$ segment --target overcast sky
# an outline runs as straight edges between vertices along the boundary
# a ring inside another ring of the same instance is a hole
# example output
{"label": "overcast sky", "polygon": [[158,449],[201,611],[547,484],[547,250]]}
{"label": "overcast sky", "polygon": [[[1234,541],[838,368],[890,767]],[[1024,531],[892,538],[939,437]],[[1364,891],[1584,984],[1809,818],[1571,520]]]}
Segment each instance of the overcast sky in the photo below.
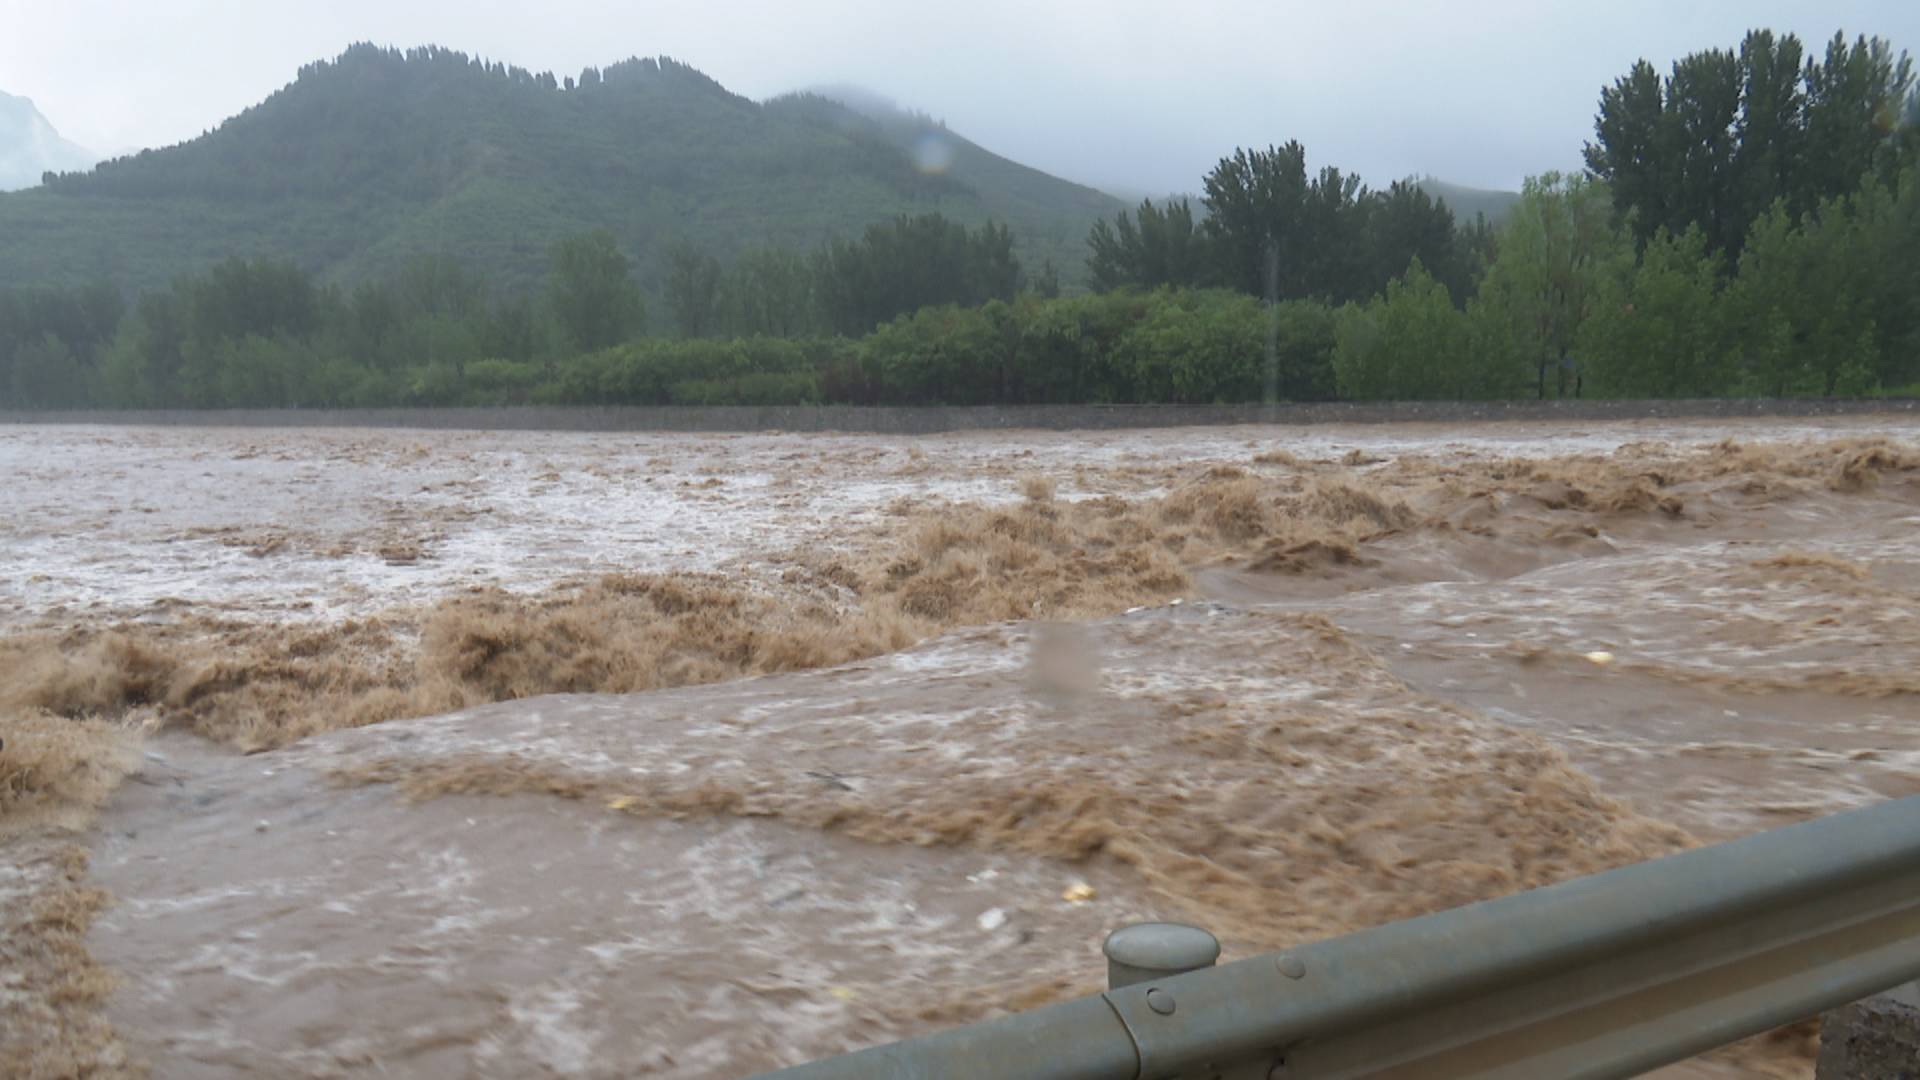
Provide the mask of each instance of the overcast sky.
{"label": "overcast sky", "polygon": [[755,99],[822,82],[852,82],[945,119],[953,129],[1002,154],[1057,174],[1128,192],[1196,191],[1200,175],[1232,147],[1302,140],[1313,165],[1336,163],[1376,183],[1421,172],[1477,186],[1513,187],[1528,173],[1577,167],[1599,89],[1641,56],[1661,66],[1696,48],[1734,45],[1748,27],[1766,26],[1820,42],[1837,30],[1886,36],[1899,48],[1920,50],[1920,3],[1915,0],[1580,0],[1460,0],[1426,3],[1273,0],[1054,2],[1043,0],[787,0],[783,2],[556,0],[0,0],[0,89],[31,97],[62,134],[95,150],[121,151],[190,139],[291,80],[299,66],[363,40],[392,45],[439,44],[562,75],[632,55],[671,55]]}

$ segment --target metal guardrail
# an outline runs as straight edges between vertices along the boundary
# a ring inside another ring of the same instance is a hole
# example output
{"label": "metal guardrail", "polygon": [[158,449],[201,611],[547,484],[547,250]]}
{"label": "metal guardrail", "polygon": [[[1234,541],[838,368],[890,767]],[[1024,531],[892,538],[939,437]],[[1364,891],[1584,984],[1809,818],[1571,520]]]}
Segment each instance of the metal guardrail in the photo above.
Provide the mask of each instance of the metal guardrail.
{"label": "metal guardrail", "polygon": [[1920,978],[1920,797],[1913,797],[1253,959],[1118,987],[1102,994],[768,1074],[786,1080],[992,1077],[1075,1080],[1403,1077],[1596,1078],[1630,1076]]}

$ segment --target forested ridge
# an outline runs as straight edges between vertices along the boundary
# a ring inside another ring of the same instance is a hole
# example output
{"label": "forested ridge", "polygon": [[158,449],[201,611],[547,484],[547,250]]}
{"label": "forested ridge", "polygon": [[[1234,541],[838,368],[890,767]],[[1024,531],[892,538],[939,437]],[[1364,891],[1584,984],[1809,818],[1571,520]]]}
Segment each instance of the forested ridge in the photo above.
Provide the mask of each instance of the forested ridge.
{"label": "forested ridge", "polygon": [[[0,197],[0,286],[107,284],[144,291],[233,256],[289,260],[329,283],[349,286],[387,275],[420,256],[451,256],[501,291],[537,289],[553,240],[603,227],[631,257],[644,290],[652,291],[665,247],[685,239],[726,258],[754,245],[804,249],[900,214],[938,213],[973,226],[996,220],[1016,230],[1022,256],[1037,265],[1049,259],[1077,276],[1082,239],[1091,222],[1121,205],[1108,196],[1003,160],[936,124],[887,125],[817,95],[793,94],[760,104],[735,94],[690,66],[665,58],[635,59],[562,77],[515,68],[438,47],[400,51],[364,45],[302,69],[292,83],[196,140],[103,163],[89,172],[53,175],[39,188]],[[944,168],[924,168],[911,151],[926,136],[944,150]]]}
{"label": "forested ridge", "polygon": [[[1768,395],[1768,397],[1920,392],[1920,99],[1908,58],[1884,41],[1840,36],[1809,49],[1796,38],[1757,30],[1732,49],[1711,49],[1681,59],[1664,76],[1643,61],[1599,92],[1585,172],[1530,179],[1499,225],[1455,211],[1410,180],[1373,188],[1295,142],[1232,150],[1201,181],[1199,199],[1147,202],[1090,219],[1069,264],[1021,242],[1021,221],[949,214],[941,192],[965,186],[957,166],[926,172],[901,146],[939,125],[906,116],[896,129],[812,95],[757,106],[663,62],[643,62],[633,91],[611,69],[568,85],[464,59],[446,75],[499,88],[529,81],[551,103],[646,90],[659,78],[690,82],[726,116],[715,123],[770,124],[785,114],[810,116],[800,127],[862,141],[866,163],[837,182],[889,184],[932,200],[878,222],[726,246],[678,232],[640,244],[606,224],[516,253],[522,268],[502,273],[485,261],[398,249],[378,270],[344,282],[275,250],[268,232],[205,270],[130,295],[108,281],[0,290],[0,387],[20,407],[322,406],[577,403],[614,404],[1237,402],[1271,400]],[[453,125],[403,151],[406,168],[363,175],[364,161],[343,149],[292,148],[298,187],[317,206],[367,206],[343,193],[382,190],[395,202],[430,198],[488,161],[489,144]],[[54,180],[43,195],[84,206],[158,191],[198,192],[197,158],[137,159]],[[218,190],[233,204],[276,204],[278,173],[237,151]],[[554,201],[532,159],[486,165],[487,182],[515,183]],[[621,182],[581,183],[609,221],[631,221]],[[671,190],[669,157],[623,167],[653,178],[633,190]],[[413,61],[376,51],[365,62],[400,65]],[[208,138],[232,131],[235,148],[253,113]]]}

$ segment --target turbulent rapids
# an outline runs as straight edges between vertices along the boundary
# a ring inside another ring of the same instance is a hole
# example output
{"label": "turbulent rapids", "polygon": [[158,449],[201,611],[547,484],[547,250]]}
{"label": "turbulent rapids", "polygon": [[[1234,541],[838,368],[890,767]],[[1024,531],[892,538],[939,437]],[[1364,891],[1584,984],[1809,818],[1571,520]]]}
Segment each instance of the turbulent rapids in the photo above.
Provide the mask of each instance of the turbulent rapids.
{"label": "turbulent rapids", "polygon": [[[1100,985],[1099,936],[1135,918],[1170,917],[1209,926],[1234,957],[1511,892],[1920,789],[1920,421],[1869,417],[1836,420],[970,434],[919,438],[0,428],[0,540],[1,1056],[45,1072],[150,1070],[155,1075],[740,1074],[1082,993]],[[1804,1075],[1806,1032],[1791,1029],[1688,1067]]]}

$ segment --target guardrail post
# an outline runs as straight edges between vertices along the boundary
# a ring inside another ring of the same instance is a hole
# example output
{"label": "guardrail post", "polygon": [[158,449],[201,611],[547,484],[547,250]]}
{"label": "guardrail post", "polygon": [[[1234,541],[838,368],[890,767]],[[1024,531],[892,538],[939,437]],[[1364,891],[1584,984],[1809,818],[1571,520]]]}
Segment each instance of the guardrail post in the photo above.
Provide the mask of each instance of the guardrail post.
{"label": "guardrail post", "polygon": [[1206,930],[1186,924],[1162,922],[1130,924],[1107,936],[1103,949],[1108,961],[1109,989],[1165,978],[1213,966],[1221,953],[1218,940]]}
{"label": "guardrail post", "polygon": [[1910,1080],[1920,1076],[1920,981],[1829,1011],[1822,1016],[1816,1080]]}

